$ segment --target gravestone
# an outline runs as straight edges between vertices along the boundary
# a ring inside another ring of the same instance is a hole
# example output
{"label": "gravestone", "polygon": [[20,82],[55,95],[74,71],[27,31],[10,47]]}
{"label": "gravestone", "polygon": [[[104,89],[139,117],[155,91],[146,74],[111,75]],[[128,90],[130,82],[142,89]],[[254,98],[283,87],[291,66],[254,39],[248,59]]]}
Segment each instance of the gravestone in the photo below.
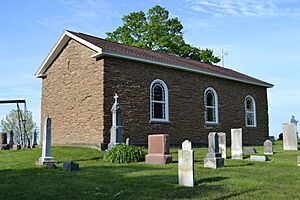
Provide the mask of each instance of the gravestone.
{"label": "gravestone", "polygon": [[246,155],[256,154],[257,152],[255,148],[253,147],[243,147],[243,154]]}
{"label": "gravestone", "polygon": [[284,123],[282,124],[283,136],[283,150],[298,150],[298,143],[297,139],[296,128],[295,124],[291,123]]}
{"label": "gravestone", "polygon": [[272,141],[268,140],[267,139],[264,143],[264,154],[267,155],[273,154],[273,152]]}
{"label": "gravestone", "polygon": [[7,133],[0,133],[0,144],[7,144]]}
{"label": "gravestone", "polygon": [[10,132],[9,143],[11,146],[12,147],[14,143],[14,139],[13,138],[14,134],[12,130]]}
{"label": "gravestone", "polygon": [[109,150],[113,148],[118,144],[124,143],[123,142],[123,129],[121,125],[121,108],[119,103],[117,94],[116,93],[114,97],[115,101],[111,109],[112,115],[112,126],[110,130],[110,143],[108,144],[108,148]]}
{"label": "gravestone", "polygon": [[14,150],[21,150],[21,145],[19,144],[14,144],[12,148]]}
{"label": "gravestone", "polygon": [[148,153],[146,156],[146,163],[149,164],[167,164],[171,162],[172,162],[172,157],[169,153],[169,149],[168,136],[167,134],[157,134],[153,135],[148,135]]}
{"label": "gravestone", "polygon": [[238,159],[242,160],[243,158],[243,154],[242,137],[242,129],[240,128],[238,129],[231,129],[231,158],[234,159]]}
{"label": "gravestone", "polygon": [[130,138],[127,138],[126,141],[126,145],[130,145]]}
{"label": "gravestone", "polygon": [[268,157],[266,156],[252,155],[250,155],[250,159],[251,161],[255,161],[264,162],[268,160]]}
{"label": "gravestone", "polygon": [[194,151],[192,150],[192,146],[190,141],[186,140],[182,143],[182,150],[178,150],[178,173],[179,185],[190,187],[193,187],[194,185]]}
{"label": "gravestone", "polygon": [[219,148],[221,153],[221,157],[225,159],[226,159],[226,155],[227,157],[226,152],[226,133],[220,132],[219,134],[218,132],[219,140]]}
{"label": "gravestone", "polygon": [[224,158],[221,157],[221,155],[219,147],[219,138],[218,133],[214,132],[210,132],[208,136],[208,141],[209,145],[208,148],[208,152],[205,159],[204,160],[204,167],[207,168],[214,168],[212,169],[220,168],[224,167]]}
{"label": "gravestone", "polygon": [[283,133],[280,133],[279,136],[278,140],[283,140]]}
{"label": "gravestone", "polygon": [[290,123],[292,123],[296,126],[296,130],[297,130],[297,126],[298,120],[296,120],[294,115],[292,115],[292,117],[290,121]]}
{"label": "gravestone", "polygon": [[37,131],[35,130],[33,134],[33,141],[32,148],[35,148],[37,145]]}
{"label": "gravestone", "polygon": [[64,161],[63,166],[63,170],[66,171],[74,171],[79,170],[79,164],[72,161]]}
{"label": "gravestone", "polygon": [[48,117],[46,120],[45,125],[43,140],[42,151],[42,155],[36,163],[38,165],[47,165],[47,167],[51,165],[56,163],[56,162],[53,158],[51,154],[51,122],[51,118]]}
{"label": "gravestone", "polygon": [[300,165],[300,156],[297,156],[297,163],[299,167]]}

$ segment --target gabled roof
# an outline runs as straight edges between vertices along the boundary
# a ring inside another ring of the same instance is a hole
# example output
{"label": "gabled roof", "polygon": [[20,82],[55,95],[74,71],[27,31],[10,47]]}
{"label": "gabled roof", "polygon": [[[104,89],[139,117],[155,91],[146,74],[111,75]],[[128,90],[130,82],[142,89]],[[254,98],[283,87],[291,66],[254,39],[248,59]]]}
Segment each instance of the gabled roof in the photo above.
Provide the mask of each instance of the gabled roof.
{"label": "gabled roof", "polygon": [[90,57],[96,58],[103,56],[108,56],[117,57],[130,60],[158,65],[164,67],[182,70],[206,75],[241,82],[270,88],[274,86],[269,83],[265,82],[249,76],[230,69],[218,66],[176,56],[160,52],[137,47],[121,44],[96,37],[81,33],[66,30],[62,35],[51,51],[42,64],[36,73],[35,76],[39,78],[43,77],[45,73],[67,42],[71,39],[73,39],[82,44],[90,48],[96,52],[96,53]]}

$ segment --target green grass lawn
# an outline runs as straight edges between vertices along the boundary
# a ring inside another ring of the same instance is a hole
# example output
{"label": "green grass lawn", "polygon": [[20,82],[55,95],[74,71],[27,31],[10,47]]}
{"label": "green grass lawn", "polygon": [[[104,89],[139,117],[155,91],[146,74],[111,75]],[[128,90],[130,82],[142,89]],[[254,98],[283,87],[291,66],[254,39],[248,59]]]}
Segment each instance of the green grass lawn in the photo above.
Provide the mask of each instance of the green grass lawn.
{"label": "green grass lawn", "polygon": [[[264,163],[250,161],[248,157],[243,160],[233,160],[227,159],[225,162],[225,168],[219,169],[208,169],[203,167],[203,162],[207,149],[195,149],[195,178],[196,186],[192,188],[182,187],[178,185],[177,169],[177,149],[172,149],[173,163],[166,165],[147,165],[143,163],[125,164],[113,164],[103,161],[103,152],[93,149],[77,147],[53,147],[53,156],[58,162],[58,169],[54,170],[45,169],[44,167],[35,165],[35,161],[37,161],[41,154],[41,148],[16,151],[0,151],[0,199],[115,199],[287,199],[300,199],[300,168],[296,163],[296,156],[300,155],[300,151],[282,151],[282,142],[277,141],[273,145],[277,153],[268,157],[272,160]],[[72,160],[80,164],[80,170],[75,172],[64,172],[62,169],[62,163],[67,160]],[[259,155],[263,155],[263,147],[255,147]],[[231,149],[226,149],[229,154]]]}

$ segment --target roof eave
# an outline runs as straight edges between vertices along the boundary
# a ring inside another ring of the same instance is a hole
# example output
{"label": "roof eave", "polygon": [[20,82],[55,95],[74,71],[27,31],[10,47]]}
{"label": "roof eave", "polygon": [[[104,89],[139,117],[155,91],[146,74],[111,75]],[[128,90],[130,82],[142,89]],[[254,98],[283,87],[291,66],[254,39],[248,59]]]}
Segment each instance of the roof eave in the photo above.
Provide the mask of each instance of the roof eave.
{"label": "roof eave", "polygon": [[202,74],[206,75],[220,78],[227,79],[244,83],[260,86],[268,88],[273,88],[271,87],[275,86],[269,83],[260,83],[243,79],[238,78],[230,76],[209,72],[199,69],[192,68],[187,66],[178,65],[162,62],[149,59],[142,58],[140,57],[132,56],[116,53],[117,52],[106,51],[102,50],[104,51],[95,54],[90,57],[97,58],[104,56],[107,56],[121,58],[129,60],[137,61],[145,63],[157,65],[165,67],[187,71],[194,73]]}

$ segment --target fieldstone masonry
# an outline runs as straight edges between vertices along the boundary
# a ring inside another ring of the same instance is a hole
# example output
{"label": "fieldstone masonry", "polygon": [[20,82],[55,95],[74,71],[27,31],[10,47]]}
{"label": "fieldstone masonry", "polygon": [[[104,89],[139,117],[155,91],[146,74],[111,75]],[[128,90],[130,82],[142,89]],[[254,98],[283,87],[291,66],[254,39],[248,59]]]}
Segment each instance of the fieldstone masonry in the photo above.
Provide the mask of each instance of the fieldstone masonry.
{"label": "fieldstone masonry", "polygon": [[116,93],[114,97],[115,101],[111,109],[112,115],[112,126],[110,132],[110,142],[108,145],[108,149],[112,149],[113,148],[118,144],[124,143],[123,142],[123,129],[121,125],[121,108],[119,103],[118,102],[118,96]]}
{"label": "fieldstone masonry", "polygon": [[42,157],[40,157],[36,164],[41,165],[52,165],[56,163],[56,162],[53,158],[51,154],[51,118],[48,117],[46,120],[45,126],[46,126],[45,128],[43,140],[42,151]]}
{"label": "fieldstone masonry", "polygon": [[264,154],[267,155],[273,154],[273,150],[272,143],[270,140],[266,140],[264,143]]}
{"label": "fieldstone masonry", "polygon": [[209,168],[214,168],[212,169],[220,168],[224,167],[224,160],[221,156],[221,155],[219,147],[219,138],[218,133],[214,132],[210,132],[208,138],[209,145],[208,148],[208,152],[204,161],[204,167]]}
{"label": "fieldstone masonry", "polygon": [[179,185],[190,187],[193,187],[194,185],[194,151],[192,150],[192,146],[190,141],[186,140],[182,143],[182,150],[178,150],[178,173]]}
{"label": "fieldstone masonry", "polygon": [[296,128],[295,124],[291,123],[284,123],[282,124],[283,138],[283,150],[298,150],[298,144],[297,137]]}
{"label": "fieldstone masonry", "polygon": [[240,128],[238,129],[231,129],[231,158],[234,159],[238,159],[242,160],[243,158],[243,154],[242,137],[242,129]]}
{"label": "fieldstone masonry", "polygon": [[166,134],[158,134],[154,135],[149,135],[148,138],[148,153],[146,156],[146,163],[149,164],[167,164],[171,162],[172,161],[172,157],[173,156],[169,155],[169,148],[168,135]]}

